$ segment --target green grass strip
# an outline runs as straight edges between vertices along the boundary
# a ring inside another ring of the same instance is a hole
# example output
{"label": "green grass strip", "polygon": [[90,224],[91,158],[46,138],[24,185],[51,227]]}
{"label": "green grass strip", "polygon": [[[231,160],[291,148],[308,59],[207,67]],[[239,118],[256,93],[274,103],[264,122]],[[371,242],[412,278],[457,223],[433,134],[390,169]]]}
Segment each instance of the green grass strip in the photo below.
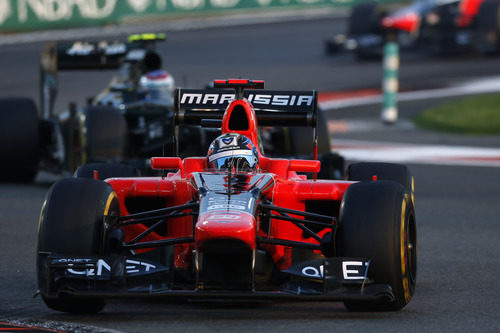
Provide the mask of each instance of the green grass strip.
{"label": "green grass strip", "polygon": [[500,134],[500,94],[490,94],[464,98],[428,109],[424,111],[413,119],[416,125],[424,128],[462,134],[474,134],[485,135]]}

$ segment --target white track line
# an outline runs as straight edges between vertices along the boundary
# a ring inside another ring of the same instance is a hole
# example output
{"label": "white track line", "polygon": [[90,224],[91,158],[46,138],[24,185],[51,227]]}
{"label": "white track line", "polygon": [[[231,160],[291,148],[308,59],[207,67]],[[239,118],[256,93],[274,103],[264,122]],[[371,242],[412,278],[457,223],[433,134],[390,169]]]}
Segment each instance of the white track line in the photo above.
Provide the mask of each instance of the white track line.
{"label": "white track line", "polygon": [[[445,88],[403,92],[398,93],[397,98],[398,102],[423,100],[428,99],[450,97],[455,97],[478,94],[500,92],[500,76],[493,76],[493,77],[471,80],[459,85]],[[377,104],[382,103],[382,96],[378,94],[369,96],[361,97],[338,99],[333,99],[328,101],[324,101],[320,103],[321,108],[325,111],[348,107]]]}
{"label": "white track line", "polygon": [[479,166],[486,167],[500,167],[500,149],[479,147],[461,146],[426,145],[378,142],[371,142],[352,140],[341,140],[335,139],[333,143],[334,150],[349,160],[366,161],[381,161],[401,163],[433,164],[444,165]]}

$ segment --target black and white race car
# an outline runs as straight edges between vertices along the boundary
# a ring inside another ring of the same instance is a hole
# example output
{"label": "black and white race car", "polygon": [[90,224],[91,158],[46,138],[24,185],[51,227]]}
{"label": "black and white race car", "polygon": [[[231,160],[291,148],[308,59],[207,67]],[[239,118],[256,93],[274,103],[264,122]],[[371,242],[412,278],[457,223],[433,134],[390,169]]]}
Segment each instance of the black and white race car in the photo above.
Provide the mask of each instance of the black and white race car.
{"label": "black and white race car", "polygon": [[[140,168],[144,158],[163,152],[171,154],[172,136],[165,133],[172,133],[172,110],[175,85],[173,77],[161,67],[162,59],[155,49],[156,42],[165,40],[165,34],[137,34],[129,37],[127,42],[88,42],[54,43],[46,44],[40,58],[41,69],[40,111],[31,98],[0,98],[0,122],[5,130],[0,132],[0,155],[11,163],[1,165],[3,177],[9,180],[32,180],[39,169],[56,173],[73,172],[78,166],[92,162],[128,162]],[[116,69],[116,73],[102,92],[81,106],[71,103],[66,111],[53,110],[58,89],[58,70],[96,70]],[[133,168],[124,167],[124,174],[132,172]]]}

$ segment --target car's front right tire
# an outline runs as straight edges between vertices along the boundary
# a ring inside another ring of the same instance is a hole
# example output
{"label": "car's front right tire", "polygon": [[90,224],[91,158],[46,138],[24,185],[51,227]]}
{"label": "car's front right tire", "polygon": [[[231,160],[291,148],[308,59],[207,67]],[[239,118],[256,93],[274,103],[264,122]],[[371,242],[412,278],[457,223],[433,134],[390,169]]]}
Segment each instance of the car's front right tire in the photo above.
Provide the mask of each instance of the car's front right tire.
{"label": "car's front right tire", "polygon": [[392,311],[402,309],[411,299],[415,290],[417,266],[417,242],[415,213],[410,193],[401,185],[392,181],[371,181],[352,184],[346,191],[341,204],[340,219],[340,240],[339,252],[342,257],[358,258],[369,258],[368,277],[376,284],[390,285],[394,299],[384,298],[374,301],[344,301],[345,307],[352,311]]}

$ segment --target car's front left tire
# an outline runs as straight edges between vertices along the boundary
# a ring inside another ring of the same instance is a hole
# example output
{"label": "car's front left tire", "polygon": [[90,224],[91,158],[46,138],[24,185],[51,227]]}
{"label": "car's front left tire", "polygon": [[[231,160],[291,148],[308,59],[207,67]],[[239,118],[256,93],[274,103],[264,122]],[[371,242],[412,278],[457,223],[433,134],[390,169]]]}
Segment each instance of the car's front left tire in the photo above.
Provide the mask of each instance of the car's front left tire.
{"label": "car's front left tire", "polygon": [[39,225],[37,251],[37,275],[39,290],[42,297],[47,306],[55,310],[74,313],[92,313],[100,311],[106,304],[104,298],[89,298],[72,296],[70,290],[66,288],[64,278],[56,283],[49,278],[49,255],[59,255],[65,257],[80,257],[102,255],[105,250],[105,230],[104,217],[108,215],[119,215],[120,211],[117,196],[109,184],[97,180],[82,178],[71,178],[58,181],[52,186],[47,195],[41,211]]}

